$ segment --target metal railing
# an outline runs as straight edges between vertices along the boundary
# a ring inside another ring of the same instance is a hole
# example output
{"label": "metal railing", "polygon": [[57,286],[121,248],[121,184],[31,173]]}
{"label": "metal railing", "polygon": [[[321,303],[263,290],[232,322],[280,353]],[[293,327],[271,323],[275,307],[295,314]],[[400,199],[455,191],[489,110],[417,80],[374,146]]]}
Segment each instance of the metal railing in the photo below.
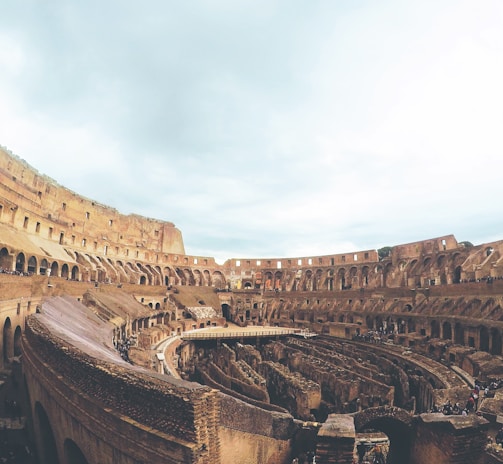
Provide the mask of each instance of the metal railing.
{"label": "metal railing", "polygon": [[289,335],[301,333],[300,329],[277,329],[279,330],[235,331],[228,332],[224,331],[214,332],[207,331],[203,332],[182,332],[181,337],[185,340],[200,340],[207,339],[230,338],[245,338],[268,337]]}

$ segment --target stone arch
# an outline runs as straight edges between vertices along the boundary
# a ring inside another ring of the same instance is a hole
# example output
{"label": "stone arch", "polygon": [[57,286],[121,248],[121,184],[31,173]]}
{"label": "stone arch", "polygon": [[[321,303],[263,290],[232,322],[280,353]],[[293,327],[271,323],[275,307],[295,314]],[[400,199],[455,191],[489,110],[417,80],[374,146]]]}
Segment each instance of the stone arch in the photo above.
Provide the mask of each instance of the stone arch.
{"label": "stone arch", "polygon": [[21,273],[22,273],[25,271],[26,259],[24,253],[20,252],[16,257],[16,260],[15,271]]}
{"label": "stone arch", "polygon": [[444,285],[447,284],[447,280],[446,267],[447,259],[446,255],[441,255],[437,256],[437,260],[436,263],[439,274],[440,280],[440,284]]}
{"label": "stone arch", "polygon": [[390,449],[387,462],[392,463],[401,463],[410,462],[411,445],[413,432],[413,416],[407,411],[397,407],[381,406],[369,408],[355,414],[354,416],[355,432],[360,433],[369,429],[379,430],[386,434],[390,441]]}
{"label": "stone arch", "polygon": [[359,286],[358,277],[358,270],[356,266],[352,266],[349,271],[349,277],[350,281],[349,283],[350,287],[357,287]]}
{"label": "stone arch", "polygon": [[225,278],[221,272],[219,271],[215,271],[212,276],[212,280],[214,288],[223,289],[225,286]]}
{"label": "stone arch", "polygon": [[78,281],[79,279],[79,270],[78,266],[74,265],[72,268],[71,273],[71,279],[75,281]]}
{"label": "stone arch", "polygon": [[205,286],[211,286],[212,282],[211,281],[211,275],[209,271],[208,270],[204,270],[203,273],[203,281]]}
{"label": "stone arch", "polygon": [[0,250],[0,268],[11,270],[12,268],[12,257],[9,253],[7,249],[5,247]]}
{"label": "stone arch", "polygon": [[159,285],[158,286],[163,284],[163,275],[162,270],[160,266],[155,266],[151,267],[153,268],[155,279],[155,285]]}
{"label": "stone arch", "polygon": [[31,256],[28,260],[27,268],[27,272],[30,274],[36,274],[37,272],[37,259],[33,256]]}
{"label": "stone arch", "polygon": [[445,340],[452,340],[452,328],[450,322],[447,322],[447,321],[443,323],[442,328],[442,338]]}
{"label": "stone arch", "polygon": [[51,271],[51,276],[58,277],[59,275],[59,265],[57,261],[54,261],[51,265],[50,269]]}
{"label": "stone arch", "polygon": [[64,263],[61,268],[61,277],[67,279],[69,276],[69,268],[68,264]]}
{"label": "stone arch", "polygon": [[138,262],[136,264],[137,270],[141,273],[140,282],[141,285],[152,285],[152,274],[142,263]]}
{"label": "stone arch", "polygon": [[182,270],[185,278],[186,285],[190,286],[194,286],[195,284],[195,280],[191,269],[190,268],[186,268]]}
{"label": "stone arch", "polygon": [[479,346],[479,350],[489,352],[490,339],[489,338],[489,331],[486,326],[481,326],[479,330],[479,341],[480,339]]}
{"label": "stone arch", "polygon": [[375,277],[376,287],[382,287],[383,285],[383,276],[384,272],[383,268],[381,264],[379,264],[375,267],[374,271]]}
{"label": "stone arch", "polygon": [[222,313],[223,317],[227,320],[231,320],[231,307],[227,304],[225,303],[221,305]]}
{"label": "stone arch", "polygon": [[499,355],[503,354],[502,351],[502,336],[500,331],[496,328],[492,328],[491,331],[491,354],[495,355]]}
{"label": "stone arch", "polygon": [[68,464],[89,464],[86,458],[80,448],[74,441],[70,439],[66,439],[64,443],[64,447],[65,463]]}
{"label": "stone arch", "polygon": [[14,332],[13,349],[13,353],[15,357],[20,356],[22,353],[21,341],[22,333],[21,327],[18,325],[16,328]]}
{"label": "stone arch", "polygon": [[455,344],[464,345],[464,328],[460,323],[456,323],[454,331],[454,342]]}
{"label": "stone arch", "polygon": [[35,403],[35,417],[34,423],[35,433],[38,438],[37,442],[40,461],[41,464],[58,464],[60,463],[57,451],[56,442],[53,430],[47,414],[42,405],[38,402]]}
{"label": "stone arch", "polygon": [[430,324],[430,337],[433,338],[440,338],[440,325],[438,321],[436,320],[432,320]]}
{"label": "stone arch", "polygon": [[197,269],[193,271],[194,285],[197,286],[201,286],[203,281],[201,271]]}
{"label": "stone arch", "polygon": [[187,285],[186,278],[184,273],[182,269],[178,268],[176,268],[175,271],[176,274],[179,279],[180,285],[185,286],[183,285]]}
{"label": "stone arch", "polygon": [[328,291],[333,291],[334,289],[334,271],[333,269],[329,269],[327,272],[327,277],[326,281],[327,283],[327,287],[326,287]]}
{"label": "stone arch", "polygon": [[41,260],[39,270],[39,274],[42,275],[46,275],[48,267],[48,262],[45,258]]}
{"label": "stone arch", "polygon": [[281,271],[276,271],[274,275],[274,289],[281,289],[283,274]]}
{"label": "stone arch", "polygon": [[14,345],[13,340],[12,325],[11,321],[9,317],[7,317],[4,322],[3,331],[2,336],[3,334],[2,342],[3,340],[2,347],[2,361],[4,366],[8,364],[9,360],[14,354]]}
{"label": "stone arch", "polygon": [[338,287],[339,290],[343,290],[346,289],[346,272],[345,268],[340,268],[337,273]]}
{"label": "stone arch", "polygon": [[305,274],[303,285],[301,289],[305,291],[311,291],[312,289],[313,273],[310,269],[306,271]]}
{"label": "stone arch", "polygon": [[462,267],[460,266],[456,266],[454,270],[453,279],[453,283],[460,283],[461,281],[461,277]]}
{"label": "stone arch", "polygon": [[390,282],[390,279],[392,275],[393,271],[393,267],[392,263],[387,263],[385,267],[384,266],[383,277],[383,286],[386,287],[387,287]]}
{"label": "stone arch", "polygon": [[166,266],[163,273],[164,277],[164,285],[168,286],[172,285],[176,285],[176,277],[175,273],[171,267],[167,266]]}
{"label": "stone arch", "polygon": [[362,281],[361,284],[364,288],[365,287],[368,285],[369,281],[369,273],[370,271],[369,266],[363,266],[361,273],[362,277]]}

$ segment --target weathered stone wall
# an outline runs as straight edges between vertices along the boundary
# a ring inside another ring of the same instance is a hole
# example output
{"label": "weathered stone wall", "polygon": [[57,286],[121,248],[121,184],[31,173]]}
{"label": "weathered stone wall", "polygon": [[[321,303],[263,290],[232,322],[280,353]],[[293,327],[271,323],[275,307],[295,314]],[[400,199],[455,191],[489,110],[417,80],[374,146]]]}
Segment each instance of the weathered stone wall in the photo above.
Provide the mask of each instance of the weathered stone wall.
{"label": "weathered stone wall", "polygon": [[291,464],[292,439],[297,429],[291,414],[266,411],[229,396],[223,396],[221,400],[220,426],[221,463],[246,464],[256,463],[271,464]]}
{"label": "weathered stone wall", "polygon": [[290,371],[286,366],[270,361],[264,361],[258,367],[258,371],[267,380],[267,387],[271,398],[276,403],[286,408],[294,414],[294,416],[304,420],[312,420],[313,418],[311,411],[319,409],[321,400],[321,390],[320,385],[304,377],[300,373]]}
{"label": "weathered stone wall", "polygon": [[[80,425],[87,417],[89,430],[95,431],[108,427],[129,437],[129,446],[117,444],[117,452],[141,462],[157,462],[212,463],[219,462],[219,447],[217,427],[219,404],[216,391],[199,385],[153,376],[147,376],[83,356],[76,349],[63,346],[34,318],[28,318],[23,349],[27,361],[24,366],[33,410],[36,402],[41,403],[50,417],[54,414],[61,415],[51,423],[55,434],[63,439],[66,433],[65,424],[73,417]],[[157,442],[157,447],[145,454],[143,444],[137,448],[132,440],[136,433],[151,445]],[[105,431],[102,437],[105,447],[114,442]],[[77,441],[82,450],[88,447],[88,442]],[[88,462],[104,462],[98,455]],[[85,411],[83,417],[79,416],[78,411]],[[42,373],[37,366],[44,366]],[[71,416],[63,420],[59,420],[64,416]],[[95,423],[102,424],[94,429]]]}
{"label": "weathered stone wall", "polygon": [[446,464],[464,464],[468,463],[479,464],[485,463],[485,448],[487,441],[487,435],[488,421],[476,415],[462,416],[445,416],[441,414],[423,414],[417,421],[411,453],[411,464],[423,464],[427,462]]}

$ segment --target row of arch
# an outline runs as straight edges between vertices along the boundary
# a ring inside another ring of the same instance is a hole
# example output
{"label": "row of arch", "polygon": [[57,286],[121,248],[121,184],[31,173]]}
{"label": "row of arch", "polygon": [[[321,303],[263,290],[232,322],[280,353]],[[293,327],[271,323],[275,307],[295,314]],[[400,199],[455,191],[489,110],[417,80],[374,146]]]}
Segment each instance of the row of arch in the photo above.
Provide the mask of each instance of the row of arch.
{"label": "row of arch", "polygon": [[33,255],[27,256],[22,251],[16,254],[10,253],[7,248],[3,246],[0,250],[0,268],[4,271],[20,274],[53,276],[78,281],[78,280],[113,283],[119,284],[124,283],[130,283],[144,285],[177,285],[210,286],[222,289],[226,287],[226,279],[222,272],[217,270],[182,268],[173,268],[169,266],[162,267],[138,262],[113,261],[109,258],[104,258],[97,256],[75,252],[70,254],[78,264],[61,263],[56,260],[49,262],[47,258],[38,259]]}
{"label": "row of arch", "polygon": [[[263,285],[262,282],[262,273],[260,281],[265,290],[298,291],[334,291],[369,287],[373,288],[391,286],[395,287],[402,286],[428,286],[433,283],[444,284],[461,282],[462,266],[457,266],[448,273],[444,268],[432,269],[427,258],[423,263],[423,267],[418,268],[416,259],[407,265],[394,267],[392,263],[387,263],[386,265],[378,264],[373,268],[367,265],[360,266],[342,267],[337,269],[322,269],[299,271],[267,271],[263,273]],[[251,280],[246,280],[243,284],[243,288],[250,288],[254,286]]]}
{"label": "row of arch", "polygon": [[41,403],[37,401],[34,408],[34,426],[36,430],[36,436],[40,438],[40,443],[38,443],[38,447],[40,455],[41,464],[88,464],[89,462],[80,448],[72,439],[66,438],[63,443],[63,460],[59,459],[55,436],[47,413]]}

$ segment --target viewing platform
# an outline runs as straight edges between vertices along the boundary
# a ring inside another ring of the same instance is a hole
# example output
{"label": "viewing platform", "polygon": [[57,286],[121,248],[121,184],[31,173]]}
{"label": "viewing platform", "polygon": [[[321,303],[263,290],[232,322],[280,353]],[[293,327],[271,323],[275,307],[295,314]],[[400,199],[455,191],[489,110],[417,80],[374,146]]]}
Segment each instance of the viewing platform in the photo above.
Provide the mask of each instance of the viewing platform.
{"label": "viewing platform", "polygon": [[231,327],[212,327],[184,332],[179,336],[184,340],[213,340],[226,339],[265,338],[291,336],[296,336],[306,338],[310,338],[317,335],[315,333],[305,329],[293,328],[267,327],[240,327],[235,326]]}

